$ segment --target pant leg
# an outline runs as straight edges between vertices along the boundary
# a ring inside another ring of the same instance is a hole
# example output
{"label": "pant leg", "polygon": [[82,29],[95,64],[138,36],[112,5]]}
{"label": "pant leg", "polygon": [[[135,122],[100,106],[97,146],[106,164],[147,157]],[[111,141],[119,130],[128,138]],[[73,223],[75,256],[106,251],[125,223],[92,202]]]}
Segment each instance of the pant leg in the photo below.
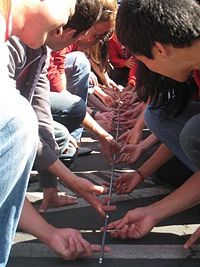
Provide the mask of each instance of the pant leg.
{"label": "pant leg", "polygon": [[62,124],[67,128],[70,133],[72,132],[79,127],[85,117],[86,113],[86,106],[84,102],[81,98],[66,91],[65,93],[59,93],[51,92],[50,95],[50,100],[51,110],[54,120]]}
{"label": "pant leg", "polygon": [[183,150],[187,156],[193,163],[196,167],[197,165],[198,171],[200,168],[200,114],[193,116],[192,118],[188,120],[183,129],[180,135],[180,142]]}
{"label": "pant leg", "polygon": [[67,80],[67,90],[73,94],[74,94],[80,97],[87,103],[88,92],[90,71],[91,69],[90,64],[86,56],[82,52],[76,51],[77,52],[72,52],[68,54],[67,54],[65,62],[65,72]]}
{"label": "pant leg", "polygon": [[193,116],[199,112],[200,108],[200,102],[191,101],[182,113],[178,116],[174,118],[170,116],[169,115],[167,119],[163,119],[160,114],[160,109],[152,109],[148,107],[145,113],[145,122],[148,127],[150,130],[152,132],[157,136],[159,140],[167,146],[179,160],[183,162],[190,170],[196,172],[198,169],[186,155],[183,150],[180,143],[180,134],[184,127],[186,122]]}
{"label": "pant leg", "polygon": [[32,108],[28,102],[14,90],[9,95],[8,91],[5,93],[0,92],[0,98],[1,102],[0,109],[0,185],[0,266],[5,267],[9,254],[13,239],[17,226],[21,210],[25,195],[28,180],[35,156],[38,142],[38,126],[35,114]]}
{"label": "pant leg", "polygon": [[77,149],[74,145],[70,140],[70,134],[66,127],[63,125],[55,121],[54,122],[54,128],[55,138],[60,150],[60,154],[59,157],[62,162],[68,167],[72,166],[72,165],[75,160],[77,156]]}

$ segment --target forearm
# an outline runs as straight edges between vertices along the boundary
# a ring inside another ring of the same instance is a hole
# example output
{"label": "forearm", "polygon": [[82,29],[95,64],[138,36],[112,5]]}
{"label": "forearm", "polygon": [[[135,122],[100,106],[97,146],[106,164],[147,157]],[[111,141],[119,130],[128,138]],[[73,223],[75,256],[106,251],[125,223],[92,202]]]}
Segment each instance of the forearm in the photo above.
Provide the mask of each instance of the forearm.
{"label": "forearm", "polygon": [[151,174],[155,171],[171,158],[173,155],[169,149],[163,144],[161,144],[154,154],[138,169],[142,174],[145,177],[149,176]]}
{"label": "forearm", "polygon": [[149,135],[146,139],[145,138],[143,142],[138,145],[141,147],[143,153],[144,153],[154,145],[158,143],[159,141],[157,137],[153,134]]}
{"label": "forearm", "polygon": [[[143,104],[143,107],[141,112],[134,127],[135,128],[139,130],[143,130],[143,129],[145,126],[144,117],[144,113],[146,108],[146,104]],[[142,106],[142,103],[141,104]]]}
{"label": "forearm", "polygon": [[28,200],[29,199],[25,199],[19,223],[19,228],[26,232],[31,234],[33,235],[42,241],[46,243],[47,243],[48,238],[50,235],[50,234],[54,229],[54,227],[48,223],[43,218],[35,209]]}
{"label": "forearm", "polygon": [[97,110],[104,112],[108,111],[108,108],[97,98],[94,94],[90,94],[89,97],[89,101],[92,105],[96,107]]}
{"label": "forearm", "polygon": [[48,167],[48,171],[50,172],[61,179],[64,183],[75,190],[78,188],[76,188],[77,184],[76,182],[78,178],[74,173],[73,173],[58,159],[52,164]]}
{"label": "forearm", "polygon": [[175,191],[171,193],[171,194],[159,201],[147,207],[149,211],[155,218],[157,222],[161,221],[166,218],[176,214],[200,203],[200,172],[198,172],[193,175],[181,186]]}
{"label": "forearm", "polygon": [[87,128],[87,129],[93,133],[99,138],[101,139],[104,138],[108,136],[110,136],[110,134],[105,131],[87,112],[86,114],[86,115],[84,119],[82,125],[83,123],[83,126]]}

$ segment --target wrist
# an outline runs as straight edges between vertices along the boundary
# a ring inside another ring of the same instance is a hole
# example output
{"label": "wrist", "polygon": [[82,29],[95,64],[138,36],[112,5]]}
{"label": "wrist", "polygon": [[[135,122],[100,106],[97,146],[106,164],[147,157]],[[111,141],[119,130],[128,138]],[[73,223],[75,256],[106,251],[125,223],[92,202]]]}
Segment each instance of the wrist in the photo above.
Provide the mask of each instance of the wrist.
{"label": "wrist", "polygon": [[141,181],[144,181],[145,178],[141,171],[137,170],[134,170],[134,171],[139,177]]}
{"label": "wrist", "polygon": [[91,115],[92,118],[95,119],[95,116],[97,112],[96,110],[93,110],[90,115]]}
{"label": "wrist", "polygon": [[156,202],[146,207],[146,211],[149,216],[151,216],[153,221],[154,221],[154,225],[158,224],[158,223],[163,220],[168,216],[165,216],[165,210],[164,212],[160,206],[159,202],[160,201]]}
{"label": "wrist", "polygon": [[44,243],[48,244],[47,245],[51,242],[53,234],[56,228],[52,225],[46,222],[45,223],[45,227],[41,229],[40,229],[39,233],[37,230],[37,234],[34,235],[38,238],[38,239]]}

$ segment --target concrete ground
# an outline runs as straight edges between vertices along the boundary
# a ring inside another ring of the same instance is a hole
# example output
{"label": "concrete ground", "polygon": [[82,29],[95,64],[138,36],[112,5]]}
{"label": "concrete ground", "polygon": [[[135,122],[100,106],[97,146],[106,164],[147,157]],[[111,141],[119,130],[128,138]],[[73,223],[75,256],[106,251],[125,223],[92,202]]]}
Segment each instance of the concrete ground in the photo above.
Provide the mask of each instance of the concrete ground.
{"label": "concrete ground", "polygon": [[[191,250],[184,250],[183,245],[189,234],[197,228],[200,221],[200,206],[196,207],[165,220],[161,224],[154,228],[152,232],[146,236],[138,240],[119,240],[110,238],[108,233],[106,242],[111,248],[111,252],[105,255],[102,266],[133,267],[149,267],[153,266],[172,267],[195,267],[200,266],[200,245],[195,245]],[[35,266],[40,267],[46,266],[50,267],[59,266],[72,266],[76,267],[83,266],[92,267],[99,266],[99,254],[96,254],[90,258],[73,262],[67,262],[61,259],[51,251],[43,244],[32,236],[21,232],[17,232],[15,238],[10,257],[7,267]],[[93,243],[101,244],[102,234],[97,230],[105,223],[102,219],[80,196],[78,204],[64,208],[50,209],[43,215],[50,223],[59,227],[68,227],[80,229],[86,239]],[[168,187],[159,185],[154,183],[150,177],[139,187],[133,193],[119,196],[113,192],[112,198],[112,202],[116,204],[118,208],[116,212],[111,215],[111,221],[119,218],[129,210],[139,206],[144,206],[157,200],[169,193],[172,189]],[[72,170],[81,177],[87,178],[96,184],[100,184],[105,181],[109,181],[111,174],[111,168],[100,154],[98,144],[95,139],[91,138],[85,132],[84,145],[93,147],[93,153],[89,156],[77,158]],[[41,202],[42,195],[36,178],[30,183],[27,194],[33,205],[37,208]],[[122,172],[127,172],[131,170],[129,166],[123,165],[116,166],[115,174],[117,175]],[[62,184],[59,184],[60,190],[69,194],[76,195]]]}

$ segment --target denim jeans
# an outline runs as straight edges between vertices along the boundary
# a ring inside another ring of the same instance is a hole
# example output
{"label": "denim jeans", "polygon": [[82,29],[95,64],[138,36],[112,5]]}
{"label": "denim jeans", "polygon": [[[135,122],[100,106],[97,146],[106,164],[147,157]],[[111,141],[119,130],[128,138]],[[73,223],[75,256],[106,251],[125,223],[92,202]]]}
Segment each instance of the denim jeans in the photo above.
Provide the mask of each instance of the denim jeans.
{"label": "denim jeans", "polygon": [[71,142],[70,141],[70,134],[66,127],[60,123],[54,121],[54,128],[55,138],[57,143],[59,147],[60,153],[59,158],[66,166],[70,167],[73,163],[77,156],[77,150],[73,143]]}
{"label": "denim jeans", "polygon": [[8,86],[4,91],[0,90],[0,98],[1,102],[0,107],[0,172],[1,177],[0,178],[0,266],[2,267],[6,266],[10,250],[19,219],[20,214],[25,195],[28,180],[35,156],[38,142],[38,126],[36,116],[29,102],[18,93],[16,89],[10,90]]}
{"label": "denim jeans", "polygon": [[69,131],[77,140],[81,138],[82,132],[82,128],[79,127],[85,117],[86,111],[86,106],[88,94],[89,81],[90,69],[90,64],[88,60],[85,55],[81,52],[76,51],[71,53],[67,54],[65,62],[65,71],[67,82],[67,88],[66,92],[61,94],[57,93],[51,92],[50,97],[51,110],[53,115],[54,120],[61,123],[66,126]]}
{"label": "denim jeans", "polygon": [[194,165],[198,167],[199,170],[200,168],[200,114],[193,116],[192,118],[188,120],[183,129],[180,136],[180,142],[183,149],[188,158],[190,158]]}
{"label": "denim jeans", "polygon": [[79,127],[83,120],[86,114],[86,106],[84,101],[79,97],[70,93],[70,92],[67,91],[63,93],[50,92],[50,96],[51,110],[54,120],[62,124],[67,128],[70,133],[72,132]]}
{"label": "denim jeans", "polygon": [[67,90],[73,94],[78,96],[83,99],[85,103],[87,103],[88,93],[90,70],[91,71],[90,63],[84,53],[77,51],[69,53],[68,53],[65,60],[65,72],[67,80]]}
{"label": "denim jeans", "polygon": [[200,117],[197,115],[200,110],[200,102],[194,101],[190,101],[186,108],[181,114],[176,117],[169,116],[165,120],[160,114],[160,109],[151,109],[150,106],[146,109],[145,116],[145,122],[149,129],[157,136],[159,140],[167,146],[179,160],[183,162],[191,171],[195,172],[199,170],[200,164],[200,144],[198,145],[199,149],[194,149],[196,140],[199,142],[200,134],[199,129],[198,131]]}

